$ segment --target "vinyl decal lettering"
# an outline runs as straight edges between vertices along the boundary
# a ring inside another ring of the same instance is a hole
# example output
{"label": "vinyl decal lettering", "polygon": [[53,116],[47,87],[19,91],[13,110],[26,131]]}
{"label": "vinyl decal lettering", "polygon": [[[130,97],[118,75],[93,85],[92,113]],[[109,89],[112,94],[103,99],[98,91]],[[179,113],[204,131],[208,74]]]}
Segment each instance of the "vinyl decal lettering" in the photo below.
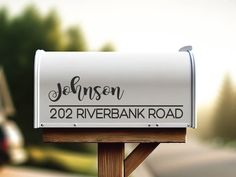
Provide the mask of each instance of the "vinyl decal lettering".
{"label": "vinyl decal lettering", "polygon": [[[126,105],[122,104],[114,105],[104,105],[98,104],[100,100],[107,96],[111,96],[117,100],[122,100],[126,93],[124,89],[119,86],[100,86],[100,85],[84,87],[79,82],[81,78],[78,76],[71,78],[70,85],[63,86],[60,82],[56,84],[56,89],[49,91],[48,96],[49,100],[53,103],[49,105],[50,119],[94,119],[98,120],[109,119],[117,120],[122,119],[134,119],[132,120],[141,119],[181,119],[184,113],[183,109],[183,105],[179,104],[173,105],[174,104],[162,105]],[[56,104],[59,100],[71,94],[75,96],[78,101],[78,104],[66,105],[68,104]],[[86,105],[82,103],[84,99],[93,100],[96,104],[90,104]]]}
{"label": "vinyl decal lettering", "polygon": [[49,99],[53,102],[55,102],[59,100],[63,95],[65,96],[70,94],[74,94],[77,95],[78,100],[81,101],[87,96],[90,100],[99,100],[103,97],[101,96],[111,95],[115,96],[119,101],[122,97],[124,93],[124,90],[120,90],[122,89],[120,87],[98,86],[90,87],[92,86],[86,87],[82,87],[84,86],[79,85],[80,77],[78,76],[74,76],[76,77],[73,77],[70,83],[70,86],[64,86],[62,89],[62,85],[59,83],[57,85],[57,90],[51,90],[48,95]]}

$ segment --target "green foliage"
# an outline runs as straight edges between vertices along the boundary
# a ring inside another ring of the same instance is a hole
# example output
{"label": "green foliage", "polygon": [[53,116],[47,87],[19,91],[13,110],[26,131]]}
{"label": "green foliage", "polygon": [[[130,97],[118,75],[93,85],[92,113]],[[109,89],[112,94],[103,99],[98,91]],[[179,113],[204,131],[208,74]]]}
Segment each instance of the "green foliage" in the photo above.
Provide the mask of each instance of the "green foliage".
{"label": "green foliage", "polygon": [[213,116],[213,136],[216,138],[220,138],[225,141],[229,141],[236,140],[236,98],[236,91],[234,88],[230,77],[227,75],[224,80],[221,92],[218,98],[218,100]]}
{"label": "green foliage", "polygon": [[101,47],[100,51],[107,52],[114,51],[115,49],[112,43],[107,43]]}
{"label": "green foliage", "polygon": [[67,43],[66,50],[71,51],[85,51],[87,47],[86,48],[86,43],[83,36],[82,32],[77,28],[73,27],[72,27],[70,28],[69,28],[66,35],[67,35],[67,41],[66,39]]}
{"label": "green foliage", "polygon": [[42,35],[45,35],[45,47],[49,48],[47,49],[50,50],[62,50],[64,49],[63,38],[64,37],[62,31],[61,32],[61,27],[60,22],[55,11],[51,11],[48,15],[42,22],[43,27],[41,31]]}
{"label": "green foliage", "polygon": [[52,11],[47,15],[43,17],[37,10],[35,7],[31,6],[25,9],[20,15],[9,19],[7,9],[0,9],[0,63],[4,68],[17,112],[17,116],[13,117],[23,132],[26,142],[31,143],[37,143],[41,142],[41,135],[39,131],[33,129],[33,101],[34,57],[36,49],[53,50],[87,50],[86,43],[80,30],[74,27],[69,29],[66,33],[62,31],[60,21],[55,11]]}
{"label": "green foliage", "polygon": [[[43,142],[42,141],[40,130],[33,129],[33,110],[34,101],[33,103],[34,58],[35,53],[37,49],[43,49],[47,51],[59,51],[57,50],[66,51],[84,51],[88,49],[82,32],[79,28],[71,27],[64,32],[63,31],[58,17],[56,12],[52,11],[45,16],[41,15],[34,6],[29,6],[18,16],[10,18],[6,9],[0,9],[0,65],[3,66],[16,109],[17,113],[13,118],[17,123],[23,132],[26,142],[31,144]],[[115,49],[109,42],[100,49],[103,51],[112,51]]]}
{"label": "green foliage", "polygon": [[30,160],[30,164],[35,164],[33,165],[41,166],[47,168],[52,168],[56,169],[75,173],[79,173],[95,176],[97,175],[97,161],[96,156],[92,155],[75,152],[68,151],[64,150],[60,150],[56,148],[50,147],[42,147],[32,146],[27,148],[27,150]]}

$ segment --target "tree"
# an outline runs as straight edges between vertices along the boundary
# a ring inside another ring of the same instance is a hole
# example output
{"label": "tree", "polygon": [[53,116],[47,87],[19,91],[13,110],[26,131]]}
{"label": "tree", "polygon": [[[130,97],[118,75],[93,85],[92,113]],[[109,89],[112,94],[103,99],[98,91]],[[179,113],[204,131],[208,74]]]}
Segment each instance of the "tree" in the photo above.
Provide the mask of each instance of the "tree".
{"label": "tree", "polygon": [[70,28],[69,28],[66,34],[67,40],[66,39],[67,43],[66,50],[71,51],[85,51],[87,49],[85,40],[81,31],[82,30],[78,30],[78,28],[72,27]]}
{"label": "tree", "polygon": [[110,51],[114,51],[115,49],[112,43],[107,43],[101,47],[100,51],[109,52]]}
{"label": "tree", "polygon": [[219,138],[221,138],[227,141],[234,139],[236,139],[236,113],[234,109],[235,109],[235,100],[234,102],[235,97],[235,93],[233,88],[232,81],[229,75],[226,75],[223,84],[222,89],[219,96],[218,97],[218,102],[214,111],[213,125],[214,127],[214,135]]}
{"label": "tree", "polygon": [[[83,34],[79,28],[71,27],[65,32],[63,32],[59,19],[55,11],[51,11],[48,15],[44,16],[41,15],[34,6],[29,6],[19,15],[15,17],[9,18],[8,13],[6,9],[0,9],[0,65],[3,66],[16,109],[17,115],[13,118],[20,127],[23,132],[26,142],[33,143],[37,143],[41,142],[41,136],[40,132],[33,129],[33,104],[34,106],[33,97],[34,93],[33,89],[34,71],[34,56],[37,49],[51,50],[58,51],[58,50],[65,51],[71,50],[76,51],[83,51],[87,50],[86,41]],[[101,49],[107,51],[113,50],[112,45],[107,44]]]}
{"label": "tree", "polygon": [[25,9],[23,13],[18,16],[11,18],[8,17],[7,9],[0,9],[0,63],[4,68],[17,112],[17,116],[13,117],[23,132],[26,142],[35,143],[41,142],[41,134],[37,131],[33,129],[33,112],[34,108],[33,95],[34,57],[36,49],[53,50],[86,50],[85,41],[79,29],[74,28],[69,30],[70,36],[67,43],[64,42],[67,37],[67,34],[63,33],[60,23],[60,21],[55,11],[50,12],[46,17],[42,17],[35,7],[31,6]]}

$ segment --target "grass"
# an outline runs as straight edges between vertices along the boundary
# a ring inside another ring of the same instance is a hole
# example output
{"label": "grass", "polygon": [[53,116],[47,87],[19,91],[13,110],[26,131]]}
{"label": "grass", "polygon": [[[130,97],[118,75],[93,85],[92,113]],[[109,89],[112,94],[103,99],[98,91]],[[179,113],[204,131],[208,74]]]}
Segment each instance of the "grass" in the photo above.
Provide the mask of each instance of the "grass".
{"label": "grass", "polygon": [[45,147],[31,146],[27,148],[27,150],[29,157],[29,161],[30,165],[35,165],[48,168],[52,168],[69,172],[76,173],[85,174],[94,176],[97,175],[97,159],[95,155],[86,154],[78,152],[74,152],[60,149],[52,147]]}

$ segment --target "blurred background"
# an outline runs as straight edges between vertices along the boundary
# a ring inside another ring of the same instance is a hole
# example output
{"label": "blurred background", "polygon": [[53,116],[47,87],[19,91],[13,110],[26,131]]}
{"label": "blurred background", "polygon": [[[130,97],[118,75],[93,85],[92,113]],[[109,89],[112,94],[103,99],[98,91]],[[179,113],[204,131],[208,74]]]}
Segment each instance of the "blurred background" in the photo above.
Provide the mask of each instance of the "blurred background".
{"label": "blurred background", "polygon": [[[132,175],[133,177],[152,176],[168,177],[173,176],[200,176],[211,177],[224,176],[231,177],[235,176],[236,170],[236,60],[236,1],[232,0],[197,0],[177,0],[173,1],[157,0],[102,0],[98,1],[92,0],[72,0],[68,1],[56,0],[41,1],[33,0],[0,0],[0,165],[0,176],[23,176],[27,177],[36,176],[60,176],[64,177],[79,176],[97,176],[96,144],[42,144],[41,130],[33,129],[33,75],[34,54],[37,49],[67,51],[71,50],[78,51],[108,51],[135,52],[140,51],[149,52],[176,51],[184,45],[192,45],[196,60],[197,78],[197,103],[198,129],[188,130],[188,142],[184,144],[161,144]],[[127,150],[132,149],[133,145],[127,144]]]}

